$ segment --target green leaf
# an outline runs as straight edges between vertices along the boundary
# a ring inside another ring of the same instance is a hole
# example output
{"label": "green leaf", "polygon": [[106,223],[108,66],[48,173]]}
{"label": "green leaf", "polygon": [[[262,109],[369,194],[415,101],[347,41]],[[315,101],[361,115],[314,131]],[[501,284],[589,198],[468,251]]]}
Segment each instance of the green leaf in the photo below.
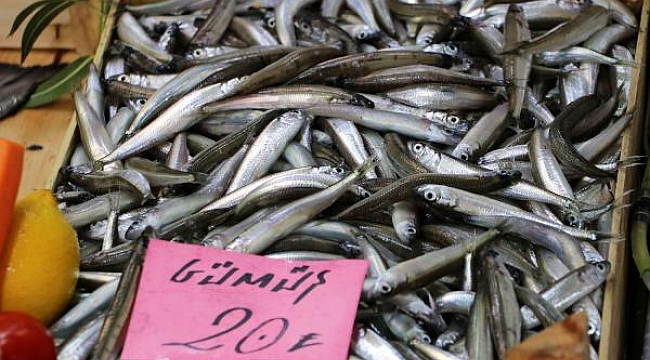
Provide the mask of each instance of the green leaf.
{"label": "green leaf", "polygon": [[41,0],[43,1],[38,1],[31,4],[24,8],[16,17],[13,22],[12,27],[8,35],[8,37],[14,34],[29,15],[37,9],[42,6],[54,2],[62,0]]}
{"label": "green leaf", "polygon": [[26,26],[22,39],[21,50],[21,62],[23,62],[31,50],[36,40],[42,32],[51,22],[54,18],[67,8],[79,0],[66,0],[62,1],[49,1],[49,3],[41,7],[39,11],[35,13]]}
{"label": "green leaf", "polygon": [[64,95],[69,94],[72,90],[86,75],[90,64],[92,60],[92,56],[82,56],[77,59],[68,65],[48,80],[40,84],[30,98],[25,107],[31,108],[44,105],[54,101]]}

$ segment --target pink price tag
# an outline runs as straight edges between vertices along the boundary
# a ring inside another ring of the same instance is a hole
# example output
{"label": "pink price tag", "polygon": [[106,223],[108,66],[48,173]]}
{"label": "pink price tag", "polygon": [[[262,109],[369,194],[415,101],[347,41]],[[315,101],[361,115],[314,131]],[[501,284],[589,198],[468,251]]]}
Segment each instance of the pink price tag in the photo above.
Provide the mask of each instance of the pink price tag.
{"label": "pink price tag", "polygon": [[229,252],[195,245],[180,244],[151,239],[146,253],[143,270],[121,358],[127,360],[165,359],[286,360],[347,360],[351,333],[367,265],[365,260],[315,261],[299,261],[289,262],[252,255]]}

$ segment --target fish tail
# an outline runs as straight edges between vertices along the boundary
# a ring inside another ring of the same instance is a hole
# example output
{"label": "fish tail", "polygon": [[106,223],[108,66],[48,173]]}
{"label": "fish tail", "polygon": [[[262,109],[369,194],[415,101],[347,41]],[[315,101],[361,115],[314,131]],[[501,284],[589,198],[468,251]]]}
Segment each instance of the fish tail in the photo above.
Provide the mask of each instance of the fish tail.
{"label": "fish tail", "polygon": [[620,159],[617,163],[617,170],[620,169],[630,167],[638,166],[642,166],[646,165],[647,157],[648,156],[642,155],[639,155],[635,156],[630,156],[623,159]]}
{"label": "fish tail", "polygon": [[[621,195],[621,196],[613,201],[613,204],[616,206],[628,203],[633,203],[636,201],[637,193],[637,189],[630,189],[626,191]],[[625,200],[626,198],[630,198],[630,200],[624,202],[624,198]]]}
{"label": "fish tail", "polygon": [[613,244],[622,242],[626,240],[626,238],[625,234],[615,234],[607,232],[596,231],[594,233],[596,237],[596,238],[594,242],[598,243],[602,243]]}

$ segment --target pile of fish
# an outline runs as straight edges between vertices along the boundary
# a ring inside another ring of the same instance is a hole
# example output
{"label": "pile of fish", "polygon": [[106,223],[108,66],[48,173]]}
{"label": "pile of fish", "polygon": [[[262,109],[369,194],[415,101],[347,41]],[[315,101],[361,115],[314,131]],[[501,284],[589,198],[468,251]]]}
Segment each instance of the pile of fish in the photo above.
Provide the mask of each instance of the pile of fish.
{"label": "pile of fish", "polygon": [[119,334],[125,324],[142,258],[142,239],[148,236],[288,260],[367,259],[370,265],[360,302],[349,359],[503,359],[509,348],[573,312],[586,311],[594,360],[601,330],[602,288],[611,268],[601,251],[623,235],[610,233],[611,210],[623,204],[614,201],[612,188],[617,169],[640,159],[619,159],[621,134],[633,117],[628,104],[637,28],[636,16],[617,0],[536,0],[517,4],[509,0],[219,0],[167,1],[123,8],[117,15],[115,34],[100,69],[91,68],[86,91],[74,93],[80,140],[55,192],[67,219],[77,230],[83,252],[77,302],[52,328],[62,359],[111,358],[119,354]]}

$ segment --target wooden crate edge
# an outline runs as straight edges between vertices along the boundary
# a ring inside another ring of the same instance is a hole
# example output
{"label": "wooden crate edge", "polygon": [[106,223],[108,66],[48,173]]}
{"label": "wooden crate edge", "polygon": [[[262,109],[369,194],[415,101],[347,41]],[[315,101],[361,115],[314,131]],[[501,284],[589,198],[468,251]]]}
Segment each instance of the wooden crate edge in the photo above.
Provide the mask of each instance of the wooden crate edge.
{"label": "wooden crate edge", "polygon": [[[609,246],[608,260],[613,266],[605,288],[602,315],[602,329],[599,356],[599,360],[616,360],[624,358],[623,353],[625,338],[624,320],[625,316],[625,293],[630,256],[630,247],[628,234],[629,208],[619,208],[613,211],[612,220],[612,234],[625,234],[625,241],[615,241]],[[646,96],[646,73],[645,64],[647,60],[647,32],[650,13],[650,2],[646,1],[643,6],[637,41],[635,61],[639,65],[634,69],[628,108],[635,111],[632,123],[625,132],[623,136],[621,158],[627,158],[640,153]],[[616,181],[615,196],[616,200],[622,198],[627,191],[638,186],[640,171],[635,167],[620,168]]]}

